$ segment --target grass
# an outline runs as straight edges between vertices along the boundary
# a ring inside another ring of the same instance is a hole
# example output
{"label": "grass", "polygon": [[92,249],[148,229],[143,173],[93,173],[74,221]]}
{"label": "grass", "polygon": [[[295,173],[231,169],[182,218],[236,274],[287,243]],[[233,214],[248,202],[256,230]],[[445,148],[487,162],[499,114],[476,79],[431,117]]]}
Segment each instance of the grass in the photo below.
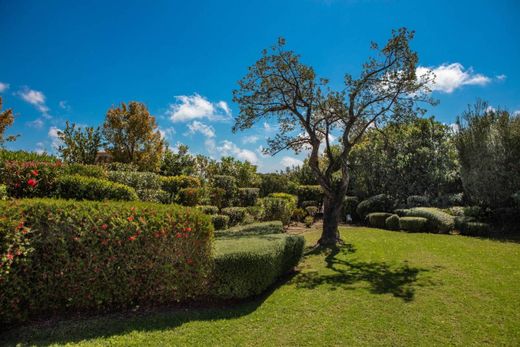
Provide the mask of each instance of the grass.
{"label": "grass", "polygon": [[[254,300],[222,307],[171,309],[93,317],[19,328],[6,334],[4,344],[9,345],[59,345],[63,344],[137,346],[192,345],[253,345],[257,346],[294,345],[428,345],[520,345],[520,244],[457,236],[428,234],[412,234],[365,228],[342,228],[342,235],[346,245],[333,252],[308,255],[300,267],[300,272],[279,285],[267,294]],[[318,230],[304,233],[309,245],[314,243],[320,235]]]}

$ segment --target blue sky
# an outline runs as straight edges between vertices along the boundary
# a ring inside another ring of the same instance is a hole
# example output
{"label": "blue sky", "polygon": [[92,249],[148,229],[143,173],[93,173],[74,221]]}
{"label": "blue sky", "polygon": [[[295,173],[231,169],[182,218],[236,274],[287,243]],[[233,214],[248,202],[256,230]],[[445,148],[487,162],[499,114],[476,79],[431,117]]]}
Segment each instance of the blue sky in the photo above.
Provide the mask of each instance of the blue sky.
{"label": "blue sky", "polygon": [[82,125],[100,125],[107,109],[124,101],[138,100],[147,105],[172,147],[179,142],[189,145],[192,152],[213,156],[230,155],[255,162],[261,171],[280,169],[303,158],[287,151],[272,158],[262,156],[257,149],[265,143],[265,138],[276,131],[275,124],[260,124],[249,131],[231,134],[232,118],[239,110],[232,102],[232,91],[249,66],[259,58],[261,50],[275,43],[279,36],[285,37],[289,48],[301,54],[303,62],[312,65],[320,76],[329,78],[333,87],[341,88],[344,72],[356,74],[369,54],[369,41],[385,42],[393,28],[404,26],[417,31],[412,47],[419,53],[420,66],[435,69],[438,83],[433,94],[441,103],[428,113],[448,124],[479,96],[495,107],[501,106],[513,112],[520,109],[520,27],[518,23],[520,1],[358,1],[352,0],[244,1],[30,1],[0,0],[0,91],[6,108],[12,108],[16,116],[15,125],[8,131],[22,136],[7,148],[52,152],[57,128],[61,129],[67,119]]}

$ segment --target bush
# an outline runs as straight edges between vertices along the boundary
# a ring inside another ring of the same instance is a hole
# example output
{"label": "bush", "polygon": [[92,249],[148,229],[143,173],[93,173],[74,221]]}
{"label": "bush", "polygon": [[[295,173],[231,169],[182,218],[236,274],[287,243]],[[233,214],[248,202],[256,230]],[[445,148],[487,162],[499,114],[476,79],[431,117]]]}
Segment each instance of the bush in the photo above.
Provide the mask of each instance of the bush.
{"label": "bush", "polygon": [[319,211],[318,207],[314,206],[309,206],[305,208],[306,213],[310,216],[314,218],[317,215]]}
{"label": "bush", "polygon": [[199,179],[195,177],[182,175],[178,176],[160,176],[161,186],[162,190],[167,192],[169,196],[169,203],[178,202],[179,198],[178,194],[182,189],[193,188],[193,189],[201,187],[201,183]]}
{"label": "bush", "polygon": [[305,216],[304,223],[307,228],[309,228],[313,225],[314,221],[314,218],[311,216],[307,216],[306,218]]}
{"label": "bush", "polygon": [[30,197],[46,197],[50,196],[55,192],[56,186],[56,179],[62,172],[62,166],[61,162],[30,162],[8,161],[4,163],[4,171],[5,175],[4,179],[9,196],[17,198]]}
{"label": "bush", "polygon": [[478,222],[472,221],[466,221],[461,224],[461,226],[460,231],[462,235],[477,236],[483,236],[489,234],[490,230],[490,228],[489,224],[485,223]]}
{"label": "bush", "polygon": [[370,226],[383,229],[386,227],[386,219],[392,215],[391,213],[381,212],[372,212],[374,213],[369,213],[366,218]]}
{"label": "bush", "polygon": [[232,235],[243,234],[251,235],[253,234],[257,235],[268,234],[280,234],[285,232],[283,225],[280,221],[269,221],[265,222],[254,223],[246,225],[237,226],[230,228],[219,233],[219,237],[224,235],[224,233],[228,233]]}
{"label": "bush", "polygon": [[300,207],[304,209],[309,206],[311,206],[318,207],[319,205],[317,201],[303,201],[300,205]]}
{"label": "bush", "polygon": [[200,205],[195,207],[200,210],[202,213],[210,215],[215,215],[219,213],[219,211],[218,207],[210,205]]}
{"label": "bush", "polygon": [[216,214],[211,216],[211,220],[215,230],[223,230],[228,228],[230,218],[226,215],[220,215]]}
{"label": "bush", "polygon": [[430,204],[429,198],[427,196],[415,195],[411,195],[413,196],[409,196],[406,200],[407,205],[409,208],[414,207],[422,207],[429,206]]}
{"label": "bush", "polygon": [[185,206],[195,206],[199,204],[201,200],[202,196],[202,192],[200,188],[183,188],[179,190],[176,201],[178,203]]}
{"label": "bush", "polygon": [[300,208],[295,208],[293,211],[291,219],[294,221],[301,222],[303,222],[304,218],[307,216],[307,212],[304,209]]}
{"label": "bush", "polygon": [[393,210],[394,204],[393,200],[390,196],[383,194],[379,194],[381,195],[376,195],[369,198],[360,202],[357,207],[356,211],[361,220],[364,220],[369,213],[381,211],[382,212],[389,212]]}
{"label": "bush", "polygon": [[138,167],[136,164],[132,163],[110,162],[112,163],[110,163],[106,165],[108,170],[111,171],[117,171],[132,172],[136,172],[138,171]]}
{"label": "bush", "polygon": [[149,189],[160,190],[162,186],[161,176],[150,172],[142,172],[120,171],[110,171],[108,174],[108,179],[111,181],[126,185],[133,188],[137,191],[145,189]]}
{"label": "bush", "polygon": [[237,183],[235,177],[231,176],[223,175],[216,175],[212,177],[211,186],[212,186],[211,193],[211,203],[214,205],[219,206],[219,208],[231,206],[236,199],[238,192]]}
{"label": "bush", "polygon": [[238,199],[239,205],[244,207],[249,206],[254,206],[257,202],[259,195],[260,188],[239,188],[238,191]]}
{"label": "bush", "polygon": [[304,238],[298,235],[274,234],[270,235],[263,235],[228,237],[216,238],[216,253],[214,261],[214,266],[212,293],[215,297],[227,299],[240,299],[260,294],[268,288],[280,277],[295,267],[303,256]]}
{"label": "bush", "polygon": [[6,200],[8,199],[7,188],[5,185],[1,184],[0,185],[0,200]]}
{"label": "bush", "polygon": [[288,201],[296,207],[297,202],[298,200],[297,196],[290,194],[286,193],[276,192],[277,193],[272,193],[267,197],[273,198],[277,198],[284,199]]}
{"label": "bush", "polygon": [[385,224],[386,228],[390,230],[399,230],[400,228],[400,219],[398,215],[396,214],[392,214],[392,215],[387,218],[386,217]]}
{"label": "bush", "polygon": [[343,201],[343,207],[342,211],[343,215],[342,217],[345,218],[345,222],[347,222],[346,218],[349,214],[354,222],[359,221],[359,217],[357,214],[356,209],[359,203],[359,198],[355,196],[346,196]]}
{"label": "bush", "polygon": [[163,203],[169,203],[169,197],[168,193],[162,190],[148,189],[143,189],[136,192],[139,198],[139,200],[146,202]]}
{"label": "bush", "polygon": [[477,220],[473,217],[463,216],[456,216],[454,219],[454,228],[460,231],[464,226],[462,226],[468,222],[473,222]]}
{"label": "bush", "polygon": [[264,210],[264,220],[277,220],[281,221],[285,225],[289,225],[293,211],[296,206],[295,206],[294,202],[289,199],[281,198],[267,197],[262,199],[261,200],[261,205]]}
{"label": "bush", "polygon": [[456,193],[454,194],[447,194],[439,196],[434,199],[433,200],[433,205],[437,207],[441,207],[444,208],[454,206],[458,206],[463,205],[464,201],[464,198],[463,193]]}
{"label": "bush", "polygon": [[26,162],[46,162],[53,163],[58,161],[58,158],[44,153],[40,154],[33,152],[21,151],[11,151],[0,148],[0,183],[5,183],[5,179],[6,175],[5,170],[5,163],[9,161]]}
{"label": "bush", "polygon": [[426,218],[429,222],[429,230],[434,232],[445,233],[449,232],[453,230],[455,221],[454,217],[436,208],[420,207],[416,208],[407,209],[404,215],[412,217],[421,217]]}
{"label": "bush", "polygon": [[265,212],[262,206],[260,205],[256,205],[254,206],[250,206],[246,207],[247,213],[249,215],[253,218],[254,221],[258,221],[263,220],[264,212]]}
{"label": "bush", "polygon": [[401,217],[399,220],[399,228],[406,231],[411,232],[422,232],[427,231],[428,224],[428,220],[426,218],[418,217]]}
{"label": "bush", "polygon": [[68,164],[64,166],[64,174],[71,175],[77,175],[102,179],[108,179],[108,172],[104,166],[96,165],[91,165],[75,163],[71,163],[73,164]]}
{"label": "bush", "polygon": [[141,304],[159,304],[193,299],[207,293],[207,279],[210,274],[212,246],[212,228],[209,217],[195,210],[175,206],[135,202],[82,202],[45,199],[0,202],[0,229],[0,252],[4,257],[0,273],[0,322],[7,323],[24,320],[43,314],[47,316],[64,311],[104,311],[116,308],[126,308]]}
{"label": "bush", "polygon": [[125,185],[113,182],[95,178],[76,175],[72,176],[64,175],[57,180],[56,187],[56,196],[66,199],[87,200],[125,200],[127,201],[138,200],[138,197],[134,189]]}
{"label": "bush", "polygon": [[221,211],[222,214],[229,216],[229,224],[230,226],[234,226],[239,224],[243,222],[246,216],[247,211],[246,208],[242,207],[226,207],[228,208],[223,208]]}
{"label": "bush", "polygon": [[297,191],[298,203],[300,206],[305,201],[316,201],[318,207],[323,203],[324,193],[322,188],[318,185],[301,185],[297,187]]}

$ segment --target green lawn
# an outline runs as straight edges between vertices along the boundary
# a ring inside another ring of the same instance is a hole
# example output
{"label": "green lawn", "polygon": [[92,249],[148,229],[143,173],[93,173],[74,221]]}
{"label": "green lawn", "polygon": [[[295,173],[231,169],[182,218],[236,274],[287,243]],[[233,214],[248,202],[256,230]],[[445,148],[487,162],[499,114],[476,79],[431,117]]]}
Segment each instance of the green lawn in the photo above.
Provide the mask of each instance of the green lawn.
{"label": "green lawn", "polygon": [[[520,244],[457,236],[426,234],[411,234],[364,228],[348,228],[341,231],[346,244],[337,253],[308,255],[300,267],[300,273],[287,280],[262,298],[224,308],[173,309],[153,312],[106,316],[101,318],[66,321],[53,325],[19,329],[8,334],[6,344],[63,344],[141,346],[188,345],[253,345],[257,346],[274,345],[420,345],[424,346],[439,345],[520,345]],[[314,243],[319,235],[318,230],[305,233],[308,244]]]}

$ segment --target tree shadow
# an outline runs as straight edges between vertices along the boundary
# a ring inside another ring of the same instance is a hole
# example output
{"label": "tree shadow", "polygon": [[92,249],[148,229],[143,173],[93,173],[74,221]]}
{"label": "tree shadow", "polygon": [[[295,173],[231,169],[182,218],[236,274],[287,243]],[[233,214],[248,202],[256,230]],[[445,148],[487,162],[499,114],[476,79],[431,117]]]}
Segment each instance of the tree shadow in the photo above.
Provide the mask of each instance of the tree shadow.
{"label": "tree shadow", "polygon": [[419,274],[430,271],[424,268],[412,267],[405,261],[402,265],[396,266],[392,266],[385,262],[364,262],[353,259],[349,259],[349,256],[357,251],[352,244],[344,244],[339,246],[326,249],[318,248],[311,251],[306,255],[325,255],[326,268],[330,270],[329,273],[307,272],[303,272],[294,277],[292,282],[296,284],[297,288],[306,289],[313,289],[319,286],[327,285],[331,291],[339,288],[348,289],[354,289],[353,285],[360,282],[364,282],[368,283],[370,292],[374,294],[391,294],[395,297],[403,299],[406,303],[413,300],[415,295],[415,286],[433,285],[434,283],[423,278],[419,283]]}

